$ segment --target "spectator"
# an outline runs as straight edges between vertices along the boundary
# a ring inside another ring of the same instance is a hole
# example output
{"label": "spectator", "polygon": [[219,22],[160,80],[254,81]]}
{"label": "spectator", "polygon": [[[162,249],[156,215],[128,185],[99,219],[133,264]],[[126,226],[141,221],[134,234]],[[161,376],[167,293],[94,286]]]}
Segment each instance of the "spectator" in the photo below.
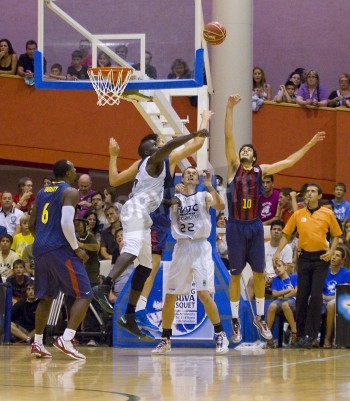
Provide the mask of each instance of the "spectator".
{"label": "spectator", "polygon": [[83,174],[79,177],[78,182],[78,186],[79,200],[77,209],[76,213],[76,217],[83,217],[86,212],[91,209],[92,205],[91,197],[96,192],[91,188],[92,184],[91,177],[87,174]]}
{"label": "spectator", "polygon": [[120,43],[121,44],[117,44],[117,45],[115,48],[115,53],[124,60],[131,66],[135,65],[134,64],[133,62],[127,60],[128,50],[128,46],[129,45]]}
{"label": "spectator", "polygon": [[326,314],[327,323],[326,324],[326,334],[323,348],[332,348],[333,337],[334,333],[335,306],[336,294],[336,286],[342,284],[350,284],[350,271],[343,266],[346,256],[345,250],[341,247],[337,247],[330,261],[330,265],[323,289],[323,307],[322,314]]}
{"label": "spectator", "polygon": [[18,182],[18,194],[13,195],[13,206],[15,207],[23,212],[29,212],[31,207],[31,204],[34,202],[35,198],[33,194],[33,185],[32,180],[28,177],[22,177]]}
{"label": "spectator", "polygon": [[276,217],[283,221],[284,224],[286,224],[291,216],[298,208],[302,208],[302,205],[297,205],[296,195],[297,195],[295,191],[288,187],[281,187],[279,194],[279,201],[276,213]]}
{"label": "spectator", "polygon": [[31,279],[29,276],[25,275],[25,262],[21,259],[16,259],[13,264],[13,268],[14,274],[7,278],[6,283],[9,283],[12,287],[12,304],[14,304],[21,299],[24,299],[26,296],[26,288]]}
{"label": "spectator", "polygon": [[305,68],[301,67],[297,68],[296,68],[294,72],[295,73],[299,74],[300,78],[301,85],[302,83],[303,85],[306,81],[307,77],[307,72]]}
{"label": "spectator", "polygon": [[97,228],[98,232],[100,232],[100,233],[109,226],[109,224],[105,215],[104,210],[104,202],[105,198],[103,193],[99,192],[95,192],[91,197],[91,205],[92,210],[96,213],[97,217],[97,219],[96,223],[98,223]]}
{"label": "spectator", "polygon": [[122,204],[117,201],[118,196],[116,188],[111,186],[109,186],[104,189],[104,193],[105,201],[104,199],[105,206],[104,204],[105,210],[109,207],[112,206],[116,207],[121,212]]}
{"label": "spectator", "polygon": [[346,191],[346,186],[343,182],[339,182],[335,184],[334,193],[334,199],[332,200],[334,207],[334,212],[337,219],[342,223],[344,223],[345,219],[348,220],[350,219],[350,203],[344,199],[344,198]]}
{"label": "spectator", "polygon": [[[297,275],[295,274],[289,275],[287,266],[283,261],[279,260],[276,263],[274,268],[277,276],[272,280],[271,289],[272,295],[275,300],[270,303],[267,314],[267,323],[270,330],[272,329],[275,320],[275,316],[282,311],[291,328],[292,334],[292,341],[291,345],[294,346],[296,342],[296,338],[297,334],[296,329],[296,324],[294,314],[296,307],[297,281]],[[273,339],[267,341],[267,348],[275,348],[275,344]]]}
{"label": "spectator", "polygon": [[97,67],[111,67],[112,65],[110,57],[105,53],[102,51],[100,51],[97,58]]}
{"label": "spectator", "polygon": [[84,65],[82,65],[82,54],[80,50],[75,50],[72,54],[72,66],[69,66],[67,72],[67,80],[85,80],[89,79],[87,71],[88,67]]}
{"label": "spectator", "polygon": [[99,229],[99,225],[100,226],[98,217],[95,211],[87,211],[83,217],[83,218],[87,220],[88,224],[87,228],[88,232],[94,236],[100,245],[101,233]]}
{"label": "spectator", "polygon": [[35,265],[33,253],[32,248],[33,248],[33,244],[30,244],[26,246],[23,251],[22,258],[24,260],[25,264],[25,269],[26,273],[33,277],[34,277],[35,273]]}
{"label": "spectator", "polygon": [[[79,50],[82,56],[81,64],[84,66],[86,66],[88,68],[92,66],[91,44],[90,41],[84,38],[82,38],[79,42],[78,50]],[[73,61],[71,64],[72,68],[74,66]]]}
{"label": "spectator", "polygon": [[13,273],[13,264],[16,260],[20,259],[18,254],[11,250],[11,246],[13,241],[12,235],[6,234],[0,237],[0,273],[2,277],[10,277]]}
{"label": "spectator", "polygon": [[105,214],[110,226],[101,233],[101,249],[100,254],[102,258],[108,260],[112,260],[113,252],[118,246],[115,240],[115,232],[121,228],[120,213],[118,209],[117,210],[114,206],[110,206],[105,209]]}
{"label": "spectator", "polygon": [[29,344],[34,337],[35,331],[35,315],[38,304],[41,301],[35,297],[34,288],[34,281],[30,280],[26,286],[26,298],[20,300],[12,307],[11,314],[11,335]]}
{"label": "spectator", "polygon": [[297,96],[296,103],[300,105],[306,105],[318,107],[326,107],[328,102],[328,98],[326,88],[320,84],[319,74],[314,70],[310,70],[307,75],[306,83],[302,84],[298,91]]}
{"label": "spectator", "polygon": [[279,199],[279,194],[278,190],[274,189],[274,175],[265,175],[262,179],[262,185],[264,190],[263,194],[259,197],[259,217],[263,224],[264,225],[271,225],[272,221],[276,219],[276,215]]}
{"label": "spectator", "polygon": [[[150,51],[145,51],[145,72],[148,77],[152,79],[157,79],[157,71],[155,66],[151,65],[152,58],[152,55]],[[136,70],[140,70],[140,63],[136,63],[134,67]]]}
{"label": "spectator", "polygon": [[339,75],[339,89],[331,92],[328,98],[328,107],[350,107],[350,102],[349,104],[350,96],[350,75],[346,73]]}
{"label": "spectator", "polygon": [[65,80],[68,78],[62,73],[63,71],[63,69],[61,65],[62,64],[56,63],[51,66],[50,74],[45,76],[46,79],[61,80]]}
{"label": "spectator", "polygon": [[295,95],[297,87],[296,86],[292,81],[288,80],[285,84],[286,85],[280,85],[278,94],[275,96],[274,101],[278,103],[291,103],[295,104],[296,102],[296,95]]}
{"label": "spectator", "polygon": [[229,265],[227,248],[226,235],[226,218],[224,214],[225,213],[219,213],[216,219],[216,249],[222,261],[227,269],[229,270]]}
{"label": "spectator", "polygon": [[5,190],[2,194],[2,206],[0,210],[0,225],[6,227],[7,233],[12,236],[20,232],[20,226],[19,219],[23,216],[23,212],[13,206],[13,196],[9,191]]}
{"label": "spectator", "polygon": [[53,177],[49,176],[45,176],[43,179],[43,185],[44,187],[50,184],[51,184],[54,179]]}
{"label": "spectator", "polygon": [[293,82],[298,90],[301,85],[301,77],[299,73],[295,71],[289,75],[288,80]]}
{"label": "spectator", "polygon": [[259,99],[271,101],[272,100],[271,85],[266,82],[266,79],[265,74],[262,68],[261,68],[257,66],[253,68],[253,95],[257,95]]}
{"label": "spectator", "polygon": [[12,46],[11,42],[7,39],[0,39],[0,74],[16,75],[17,60],[17,56]]}
{"label": "spectator", "polygon": [[[37,44],[34,40],[30,40],[26,42],[26,53],[20,55],[17,65],[17,75],[18,75],[24,78],[26,84],[30,86],[34,86],[34,54],[37,49]],[[44,57],[43,63],[44,75],[46,72],[46,60]]]}
{"label": "spectator", "polygon": [[190,79],[192,75],[187,63],[182,59],[180,58],[176,58],[178,59],[175,59],[171,66],[171,71],[166,78],[171,79]]}
{"label": "spectator", "polygon": [[13,236],[13,242],[11,248],[14,251],[22,258],[23,254],[23,252],[26,246],[33,243],[34,242],[34,238],[29,229],[29,216],[28,214],[24,214],[20,219],[20,224],[21,232]]}

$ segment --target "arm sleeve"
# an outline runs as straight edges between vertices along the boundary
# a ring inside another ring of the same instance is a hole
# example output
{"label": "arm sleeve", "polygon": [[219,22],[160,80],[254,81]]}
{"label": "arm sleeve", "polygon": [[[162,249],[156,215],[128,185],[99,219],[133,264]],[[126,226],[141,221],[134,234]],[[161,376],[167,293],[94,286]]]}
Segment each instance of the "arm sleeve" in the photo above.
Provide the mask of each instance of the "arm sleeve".
{"label": "arm sleeve", "polygon": [[73,206],[63,206],[62,209],[61,225],[63,233],[73,250],[76,250],[78,247],[77,239],[76,238],[73,220],[74,218],[75,210]]}

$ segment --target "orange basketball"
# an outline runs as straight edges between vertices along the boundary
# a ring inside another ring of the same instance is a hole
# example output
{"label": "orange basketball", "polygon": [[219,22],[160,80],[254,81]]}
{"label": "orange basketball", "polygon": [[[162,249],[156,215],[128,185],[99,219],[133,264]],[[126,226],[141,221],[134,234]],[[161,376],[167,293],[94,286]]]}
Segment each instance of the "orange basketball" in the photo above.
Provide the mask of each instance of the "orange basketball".
{"label": "orange basketball", "polygon": [[216,45],[220,44],[225,40],[226,36],[226,29],[223,25],[216,21],[212,22],[209,22],[209,23],[205,25],[203,32],[203,36],[207,43],[212,45]]}

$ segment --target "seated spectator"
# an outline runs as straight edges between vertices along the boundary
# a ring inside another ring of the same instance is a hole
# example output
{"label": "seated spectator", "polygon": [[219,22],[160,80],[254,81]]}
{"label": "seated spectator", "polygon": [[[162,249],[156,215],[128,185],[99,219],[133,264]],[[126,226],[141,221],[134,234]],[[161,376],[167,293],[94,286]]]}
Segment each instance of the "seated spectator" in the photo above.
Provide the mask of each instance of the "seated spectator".
{"label": "seated spectator", "polygon": [[285,84],[286,85],[280,85],[278,94],[275,96],[274,101],[278,103],[296,103],[296,95],[295,95],[297,87],[296,86],[292,81],[288,80]]}
{"label": "seated spectator", "polygon": [[88,67],[84,65],[82,65],[82,54],[79,50],[75,50],[72,54],[72,63],[73,65],[68,67],[67,74],[67,80],[85,80],[89,79],[87,71]]}
{"label": "seated spectator", "polygon": [[92,187],[92,182],[91,177],[87,174],[83,174],[79,177],[78,181],[78,185],[79,201],[77,207],[76,213],[76,217],[83,217],[87,211],[91,210],[92,204],[91,198],[92,196],[95,192],[91,187]]}
{"label": "seated spectator", "polygon": [[327,317],[325,342],[324,343],[323,348],[332,348],[334,332],[335,307],[336,293],[336,286],[340,284],[350,284],[350,270],[342,266],[344,262],[346,257],[345,250],[341,247],[337,247],[331,259],[328,273],[325,282],[323,289],[323,314],[326,313]]}
{"label": "seated spectator", "polygon": [[112,66],[111,60],[109,56],[105,53],[102,51],[101,50],[98,54],[97,61],[97,67],[108,67]]}
{"label": "seated spectator", "polygon": [[50,176],[45,176],[43,179],[43,185],[44,187],[51,184],[52,182],[53,180],[54,182],[54,177]]}
{"label": "seated spectator", "polygon": [[105,211],[108,207],[112,206],[116,207],[119,211],[121,211],[122,205],[121,203],[117,201],[118,196],[116,188],[111,186],[109,186],[104,189],[104,196],[105,198],[104,203]]}
{"label": "seated spectator", "polygon": [[26,273],[32,277],[34,277],[35,273],[35,265],[33,253],[32,248],[33,248],[33,244],[30,244],[26,246],[23,251],[22,258],[25,263],[25,269]]}
{"label": "seated spectator", "polygon": [[97,215],[96,212],[92,211],[87,211],[83,217],[85,219],[86,219],[88,223],[87,228],[88,232],[94,236],[100,245],[100,243],[102,228],[100,231],[101,226]]}
{"label": "seated spectator", "polygon": [[[297,284],[297,275],[295,274],[289,275],[287,270],[287,265],[280,260],[276,262],[275,269],[277,276],[272,280],[271,287],[272,295],[275,300],[270,303],[267,314],[267,325],[271,331],[275,320],[275,316],[282,311],[291,328],[292,334],[292,340],[291,345],[294,346],[297,338],[296,324],[294,314],[296,306]],[[274,340],[267,340],[267,347],[275,348]]]}
{"label": "seated spectator", "polygon": [[5,190],[2,194],[2,206],[0,210],[0,225],[6,227],[7,233],[12,236],[20,232],[20,224],[19,219],[25,214],[20,210],[14,207],[13,206],[13,196],[9,191]]}
{"label": "seated spectator", "polygon": [[[37,44],[34,40],[30,40],[26,42],[26,53],[20,55],[17,65],[17,75],[18,75],[24,78],[26,84],[30,86],[34,86],[34,54],[37,49]],[[46,59],[44,58],[43,62],[43,66],[44,74],[46,73]]]}
{"label": "seated spectator", "polygon": [[286,224],[293,213],[298,209],[304,206],[297,203],[297,193],[288,187],[282,187],[279,192],[279,201],[276,213],[276,217],[283,221],[284,224]]}
{"label": "seated spectator", "polygon": [[253,91],[252,95],[253,107],[253,111],[258,111],[261,106],[265,100],[272,101],[271,84],[266,83],[266,79],[265,74],[262,68],[257,66],[253,68]]}
{"label": "seated spectator", "polygon": [[175,59],[171,66],[171,72],[168,74],[167,79],[190,79],[192,75],[187,63],[182,59],[180,58],[176,58],[178,59]]}
{"label": "seated spectator", "polygon": [[224,214],[225,213],[219,213],[217,217],[216,218],[216,249],[222,261],[227,269],[229,270],[229,264],[227,247],[226,236],[226,218]]}
{"label": "seated spectator", "polygon": [[277,219],[276,215],[279,199],[279,194],[278,190],[274,189],[274,179],[273,175],[265,175],[262,179],[262,185],[264,190],[263,194],[259,197],[259,217],[263,224],[264,225],[270,225],[273,221]]}
{"label": "seated spectator", "polygon": [[299,73],[295,71],[291,72],[288,78],[288,81],[292,81],[298,90],[301,85],[301,77]]}
{"label": "seated spectator", "polygon": [[14,75],[16,74],[17,60],[17,56],[12,46],[11,42],[7,39],[1,39],[0,42],[0,74]]}
{"label": "seated spectator", "polygon": [[334,212],[337,219],[342,223],[346,220],[350,220],[350,203],[344,199],[346,191],[346,186],[345,184],[341,182],[337,182],[335,185],[334,190],[334,199],[332,200],[334,207]]}
{"label": "seated spectator", "polygon": [[350,75],[346,73],[339,75],[339,89],[331,92],[328,98],[328,107],[350,107],[347,103],[350,99]]}
{"label": "seated spectator", "polygon": [[23,212],[29,212],[32,204],[34,202],[35,198],[34,194],[33,193],[33,185],[32,180],[28,177],[23,177],[19,179],[17,187],[18,191],[18,193],[13,196],[13,206],[22,211]]}
{"label": "seated spectator", "polygon": [[300,105],[307,105],[317,107],[326,107],[328,103],[328,99],[327,92],[326,88],[320,83],[319,74],[314,70],[312,70],[307,73],[306,83],[302,84],[299,89],[297,95],[296,103]]}
{"label": "seated spectator", "polygon": [[16,260],[20,259],[18,254],[11,250],[11,246],[13,241],[12,235],[6,234],[0,237],[0,272],[1,276],[6,277],[10,277],[13,273],[13,264]]}
{"label": "seated spectator", "polygon": [[124,60],[131,66],[135,65],[134,64],[133,62],[127,60],[128,50],[128,45],[125,43],[120,43],[116,45],[115,49],[115,53]]}
{"label": "seated spectator", "polygon": [[[114,283],[112,288],[109,294],[109,301],[113,304],[115,303],[119,295],[123,289],[131,274],[134,272],[135,268],[133,264],[130,264]],[[115,232],[115,240],[118,246],[118,247],[113,253],[112,261],[112,265],[114,265],[116,261],[120,254],[123,244],[123,232],[122,227]]]}
{"label": "seated spectator", "polygon": [[100,254],[102,259],[108,260],[112,260],[113,251],[118,248],[118,246],[115,240],[115,232],[121,228],[120,213],[118,209],[117,210],[114,206],[110,206],[105,209],[105,214],[108,221],[110,225],[106,230],[102,231],[101,236],[101,247]]}
{"label": "seated spectator", "polygon": [[29,220],[30,216],[28,214],[24,214],[20,219],[20,223],[21,231],[13,237],[13,242],[11,248],[14,251],[22,258],[23,254],[23,252],[26,246],[33,243],[34,241],[34,237],[31,233],[29,229]]}
{"label": "seated spectator", "polygon": [[21,299],[24,299],[26,296],[26,288],[31,279],[29,276],[25,275],[25,262],[21,259],[16,259],[13,264],[13,272],[15,273],[6,279],[6,283],[10,284],[12,288],[12,304],[14,304]]}
{"label": "seated spectator", "polygon": [[63,69],[61,65],[62,64],[56,63],[51,66],[50,74],[45,76],[46,79],[59,80],[65,80],[68,78],[64,75],[63,74]]}
{"label": "seated spectator", "polygon": [[109,224],[105,215],[104,211],[105,201],[104,203],[105,198],[104,194],[101,192],[95,192],[91,197],[91,209],[95,212],[97,216],[98,221],[97,219],[98,224],[97,229],[100,234],[104,229],[108,228]]}
{"label": "seated spectator", "polygon": [[24,299],[20,300],[12,307],[11,316],[11,335],[29,344],[33,340],[35,332],[35,316],[37,307],[40,301],[39,299],[35,297],[34,288],[34,281],[30,280],[26,286],[26,296]]}
{"label": "seated spectator", "polygon": [[299,68],[296,68],[294,72],[298,74],[299,74],[300,78],[300,83],[302,84],[306,82],[307,76],[307,71],[306,69],[302,67],[297,67]]}
{"label": "seated spectator", "polygon": [[[89,69],[92,65],[91,45],[91,44],[89,40],[82,38],[79,42],[78,49],[80,52],[82,56],[81,64]],[[71,62],[70,66],[74,66],[73,62]]]}
{"label": "seated spectator", "polygon": [[[152,79],[157,79],[157,71],[155,66],[151,65],[152,58],[152,55],[150,51],[145,51],[145,72],[148,77]],[[140,70],[140,63],[136,63],[134,67],[136,70]]]}

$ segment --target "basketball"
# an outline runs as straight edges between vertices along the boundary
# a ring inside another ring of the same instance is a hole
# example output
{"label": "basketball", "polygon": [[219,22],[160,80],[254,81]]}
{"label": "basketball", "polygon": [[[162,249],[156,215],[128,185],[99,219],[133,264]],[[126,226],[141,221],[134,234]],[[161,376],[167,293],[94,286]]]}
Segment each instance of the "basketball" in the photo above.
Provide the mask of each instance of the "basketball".
{"label": "basketball", "polygon": [[209,23],[205,25],[203,32],[203,36],[207,43],[212,45],[216,45],[220,44],[225,40],[226,36],[226,29],[223,25],[216,21],[212,22],[209,22]]}

